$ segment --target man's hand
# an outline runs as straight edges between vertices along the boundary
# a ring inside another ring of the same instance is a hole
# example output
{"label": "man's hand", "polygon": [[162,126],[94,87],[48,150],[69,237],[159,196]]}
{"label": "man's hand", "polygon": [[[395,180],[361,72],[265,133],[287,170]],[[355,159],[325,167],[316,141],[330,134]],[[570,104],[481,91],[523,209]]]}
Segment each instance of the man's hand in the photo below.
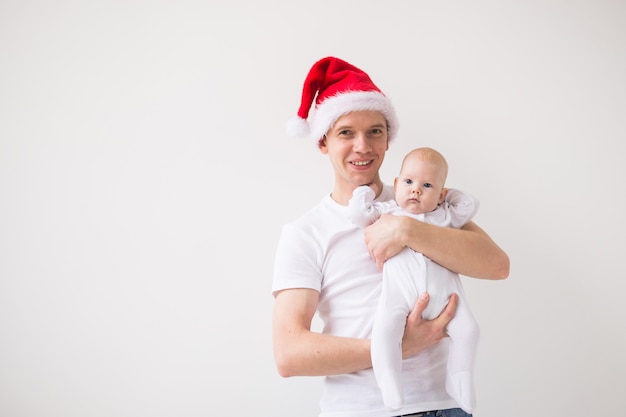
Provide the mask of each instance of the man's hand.
{"label": "man's hand", "polygon": [[408,316],[403,338],[402,342],[403,358],[407,358],[414,355],[423,350],[435,345],[440,342],[443,338],[448,336],[446,332],[446,327],[450,321],[454,316],[458,301],[458,294],[452,294],[447,305],[437,318],[430,320],[422,319],[422,314],[429,302],[429,295],[423,292],[418,299],[414,308]]}
{"label": "man's hand", "polygon": [[375,222],[364,229],[365,241],[370,255],[375,261],[380,271],[385,261],[400,252],[404,247],[402,236],[403,231],[409,227],[405,225],[406,220],[411,220],[405,216],[396,216],[388,214],[384,214]]}

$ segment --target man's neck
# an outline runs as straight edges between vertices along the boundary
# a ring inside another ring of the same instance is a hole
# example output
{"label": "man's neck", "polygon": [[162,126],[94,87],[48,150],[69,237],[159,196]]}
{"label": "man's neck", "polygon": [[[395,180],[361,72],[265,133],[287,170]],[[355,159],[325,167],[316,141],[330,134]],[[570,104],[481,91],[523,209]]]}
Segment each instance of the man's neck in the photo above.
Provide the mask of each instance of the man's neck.
{"label": "man's neck", "polygon": [[[355,185],[351,185],[353,186],[343,188],[336,185],[330,196],[336,202],[341,205],[348,206],[349,201],[352,197],[353,191],[358,187]],[[380,179],[376,179],[373,183],[377,186],[376,198],[378,198],[382,192],[384,186]],[[362,184],[365,185],[371,185],[369,184]]]}

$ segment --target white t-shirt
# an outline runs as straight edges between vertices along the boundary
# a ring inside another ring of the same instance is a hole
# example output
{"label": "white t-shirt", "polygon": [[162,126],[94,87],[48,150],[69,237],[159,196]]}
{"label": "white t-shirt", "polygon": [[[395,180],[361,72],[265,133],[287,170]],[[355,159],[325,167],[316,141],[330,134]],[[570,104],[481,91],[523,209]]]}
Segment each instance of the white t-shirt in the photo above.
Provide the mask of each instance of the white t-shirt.
{"label": "white t-shirt", "polygon": [[[318,315],[324,324],[322,333],[346,337],[370,338],[382,282],[382,275],[369,255],[364,239],[363,230],[349,221],[348,207],[336,203],[328,194],[318,205],[298,219],[284,226],[276,254],[272,292],[293,288],[310,288],[320,292]],[[320,401],[321,417],[386,417],[423,411],[458,407],[457,403],[447,394],[445,387],[446,365],[448,353],[448,340],[444,339],[441,343],[403,361],[403,385],[405,389],[405,405],[401,410],[390,411],[383,403],[381,393],[371,368],[355,373],[324,377],[324,390]],[[387,185],[377,201],[387,201],[393,199],[393,189]]]}

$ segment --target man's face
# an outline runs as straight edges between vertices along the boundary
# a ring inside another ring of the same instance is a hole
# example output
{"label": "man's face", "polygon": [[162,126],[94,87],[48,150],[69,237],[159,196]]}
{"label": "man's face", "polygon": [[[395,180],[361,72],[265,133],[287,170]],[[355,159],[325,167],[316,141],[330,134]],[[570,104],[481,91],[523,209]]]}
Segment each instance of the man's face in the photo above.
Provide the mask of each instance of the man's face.
{"label": "man's face", "polygon": [[343,201],[345,197],[349,199],[354,188],[360,185],[370,184],[374,182],[381,186],[378,172],[383,162],[385,154],[388,148],[387,123],[383,115],[377,111],[355,111],[340,117],[337,121],[329,130],[326,136],[320,143],[320,151],[329,156],[335,175],[335,185],[332,198]]}

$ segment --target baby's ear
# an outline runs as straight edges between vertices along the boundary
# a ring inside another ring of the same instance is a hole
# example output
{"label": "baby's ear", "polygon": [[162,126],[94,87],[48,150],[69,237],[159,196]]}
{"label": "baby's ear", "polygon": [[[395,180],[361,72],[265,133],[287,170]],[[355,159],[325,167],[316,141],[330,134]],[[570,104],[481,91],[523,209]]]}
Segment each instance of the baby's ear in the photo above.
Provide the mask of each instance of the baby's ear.
{"label": "baby's ear", "polygon": [[448,190],[447,188],[443,188],[441,192],[439,200],[439,204],[440,204],[444,202],[448,192]]}

